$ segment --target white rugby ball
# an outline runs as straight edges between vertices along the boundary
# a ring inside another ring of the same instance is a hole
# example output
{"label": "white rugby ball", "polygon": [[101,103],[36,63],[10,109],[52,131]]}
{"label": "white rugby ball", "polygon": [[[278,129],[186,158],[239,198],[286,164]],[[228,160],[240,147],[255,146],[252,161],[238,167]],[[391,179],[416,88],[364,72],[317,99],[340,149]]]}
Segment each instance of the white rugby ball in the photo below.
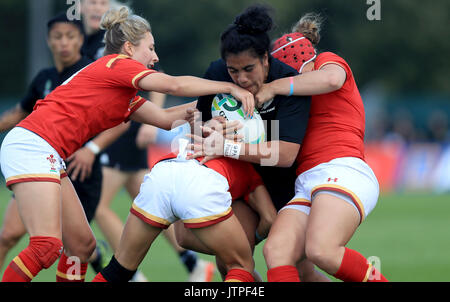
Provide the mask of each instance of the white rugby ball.
{"label": "white rugby ball", "polygon": [[255,107],[254,113],[252,118],[246,118],[241,102],[237,101],[232,95],[224,94],[217,94],[213,100],[211,109],[212,117],[222,116],[229,121],[239,120],[244,126],[236,132],[239,134],[243,134],[243,143],[258,144],[265,141],[265,129],[263,120]]}

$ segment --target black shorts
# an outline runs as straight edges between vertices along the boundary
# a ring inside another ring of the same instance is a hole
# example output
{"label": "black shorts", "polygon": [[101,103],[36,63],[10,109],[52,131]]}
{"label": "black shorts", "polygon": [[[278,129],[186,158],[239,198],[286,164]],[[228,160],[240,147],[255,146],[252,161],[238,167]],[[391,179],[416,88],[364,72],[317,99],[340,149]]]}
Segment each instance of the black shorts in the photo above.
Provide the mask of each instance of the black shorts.
{"label": "black shorts", "polygon": [[101,163],[102,165],[122,171],[127,172],[133,172],[148,168],[147,157],[147,149],[139,149],[136,144],[136,138],[138,130],[141,124],[132,121],[129,129],[103,152],[100,157]]}
{"label": "black shorts", "polygon": [[78,180],[74,181],[71,179],[73,185],[75,189],[83,207],[86,216],[89,223],[93,219],[100,200],[101,191],[102,183],[102,173],[100,161],[98,155],[93,164],[93,165],[90,177],[81,182]]}

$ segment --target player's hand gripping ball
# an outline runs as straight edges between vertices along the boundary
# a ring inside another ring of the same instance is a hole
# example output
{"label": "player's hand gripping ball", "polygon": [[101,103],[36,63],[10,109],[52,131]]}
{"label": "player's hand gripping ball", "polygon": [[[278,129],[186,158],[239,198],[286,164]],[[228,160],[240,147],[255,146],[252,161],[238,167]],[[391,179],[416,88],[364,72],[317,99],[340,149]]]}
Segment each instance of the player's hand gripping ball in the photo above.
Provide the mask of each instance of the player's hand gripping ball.
{"label": "player's hand gripping ball", "polygon": [[252,118],[246,117],[241,102],[237,101],[233,96],[226,94],[217,94],[213,100],[211,109],[212,117],[223,116],[227,121],[239,120],[244,126],[238,130],[236,134],[243,136],[243,143],[258,144],[265,141],[265,130],[264,123],[256,108],[255,107],[254,113]]}

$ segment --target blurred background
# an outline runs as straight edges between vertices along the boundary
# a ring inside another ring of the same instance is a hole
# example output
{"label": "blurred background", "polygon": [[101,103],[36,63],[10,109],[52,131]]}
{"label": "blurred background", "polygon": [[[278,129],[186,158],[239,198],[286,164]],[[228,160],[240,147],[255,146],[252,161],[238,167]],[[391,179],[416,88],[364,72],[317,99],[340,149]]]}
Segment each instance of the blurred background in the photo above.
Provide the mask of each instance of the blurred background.
{"label": "blurred background", "polygon": [[[270,34],[274,39],[288,31],[305,12],[319,12],[325,17],[319,51],[332,51],[346,59],[352,69],[365,104],[366,114],[366,149],[367,161],[378,177],[381,187],[381,195],[379,205],[360,230],[362,234],[351,242],[361,250],[378,255],[382,260],[387,277],[399,281],[448,281],[447,272],[450,267],[448,234],[450,219],[450,119],[450,2],[446,0],[425,1],[413,0],[348,0],[258,1],[274,7],[276,27]],[[161,67],[168,74],[202,76],[210,62],[218,58],[220,34],[246,6],[257,1],[244,0],[135,0],[127,2],[135,12],[150,21],[155,39]],[[0,39],[4,45],[0,50],[0,112],[15,105],[25,94],[26,88],[39,70],[52,64],[46,41],[46,21],[56,13],[69,8],[75,0],[1,0],[0,5]],[[175,134],[160,131],[159,145],[165,146]],[[187,101],[179,98],[168,97],[166,107]],[[374,21],[368,15],[378,2],[380,9]],[[0,201],[0,212],[5,203],[6,199]],[[265,266],[259,261],[262,273]]]}
{"label": "blurred background", "polygon": [[[270,33],[274,39],[287,32],[303,13],[312,11],[321,13],[325,18],[319,50],[333,51],[344,57],[352,68],[365,104],[366,112],[366,136],[369,158],[375,166],[382,161],[382,186],[386,189],[427,189],[441,191],[450,189],[450,177],[439,174],[447,169],[440,169],[440,163],[446,163],[450,155],[445,145],[450,139],[449,125],[450,105],[450,26],[449,22],[450,2],[445,0],[429,2],[404,0],[380,1],[379,20],[368,20],[368,11],[377,1],[353,0],[346,1],[330,0],[300,1],[279,0],[275,1],[259,1],[273,6],[276,28]],[[202,76],[211,61],[219,57],[219,39],[222,32],[244,8],[255,1],[249,0],[188,0],[135,0],[128,2],[136,12],[150,21],[155,38],[161,68],[169,74]],[[39,70],[52,64],[46,41],[46,21],[57,12],[70,8],[76,0],[1,0],[0,5],[0,39],[4,41],[0,59],[0,112],[16,103],[24,94],[31,80]],[[184,100],[168,98],[167,107]],[[385,150],[381,145],[388,145]]]}

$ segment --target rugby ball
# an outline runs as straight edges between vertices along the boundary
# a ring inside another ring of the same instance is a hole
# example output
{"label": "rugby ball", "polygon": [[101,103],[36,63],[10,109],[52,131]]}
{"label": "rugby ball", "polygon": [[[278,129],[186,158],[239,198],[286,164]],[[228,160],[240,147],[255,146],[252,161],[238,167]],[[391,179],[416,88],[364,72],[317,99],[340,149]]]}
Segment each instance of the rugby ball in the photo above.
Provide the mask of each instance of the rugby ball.
{"label": "rugby ball", "polygon": [[213,100],[211,109],[212,117],[222,116],[229,121],[239,120],[244,126],[236,132],[244,136],[243,143],[258,144],[265,141],[265,129],[263,120],[255,107],[254,113],[252,118],[245,117],[244,110],[241,103],[232,96],[227,94],[217,94]]}

